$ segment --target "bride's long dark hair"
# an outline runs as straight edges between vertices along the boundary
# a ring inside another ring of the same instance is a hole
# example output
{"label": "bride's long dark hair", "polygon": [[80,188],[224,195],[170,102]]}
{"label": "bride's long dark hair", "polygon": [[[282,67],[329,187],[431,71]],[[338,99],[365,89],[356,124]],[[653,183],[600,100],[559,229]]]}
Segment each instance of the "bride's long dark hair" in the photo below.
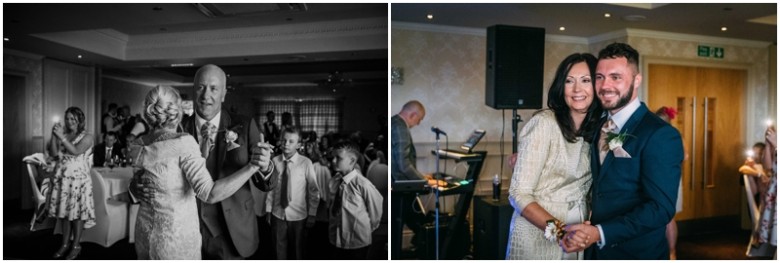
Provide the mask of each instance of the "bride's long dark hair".
{"label": "bride's long dark hair", "polygon": [[[595,88],[595,69],[598,61],[595,56],[588,53],[574,53],[565,58],[560,64],[548,93],[548,98],[547,105],[554,113],[558,124],[565,139],[569,142],[575,142],[577,136],[582,136],[586,142],[590,142],[595,134],[598,124],[599,119],[602,114],[602,108],[599,100],[596,95]],[[594,90],[592,91],[593,100],[587,111],[586,117],[581,125],[579,130],[575,130],[575,126],[571,116],[570,109],[565,100],[565,83],[569,72],[574,64],[585,62],[589,69]]]}

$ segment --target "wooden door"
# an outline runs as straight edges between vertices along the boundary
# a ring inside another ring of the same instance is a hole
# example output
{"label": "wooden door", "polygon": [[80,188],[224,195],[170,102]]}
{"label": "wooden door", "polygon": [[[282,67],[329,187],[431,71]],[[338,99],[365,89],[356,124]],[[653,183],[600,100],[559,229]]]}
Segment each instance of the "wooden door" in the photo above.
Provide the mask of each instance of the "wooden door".
{"label": "wooden door", "polygon": [[746,79],[746,72],[741,70],[650,64],[648,71],[648,105],[653,111],[663,106],[677,108],[678,115],[671,124],[681,132],[686,153],[686,159],[683,164],[682,178],[683,188],[683,211],[676,216],[677,220],[733,215],[739,214],[739,190],[736,170],[743,160],[742,152],[745,145],[743,138],[742,119],[744,115],[743,108]]}

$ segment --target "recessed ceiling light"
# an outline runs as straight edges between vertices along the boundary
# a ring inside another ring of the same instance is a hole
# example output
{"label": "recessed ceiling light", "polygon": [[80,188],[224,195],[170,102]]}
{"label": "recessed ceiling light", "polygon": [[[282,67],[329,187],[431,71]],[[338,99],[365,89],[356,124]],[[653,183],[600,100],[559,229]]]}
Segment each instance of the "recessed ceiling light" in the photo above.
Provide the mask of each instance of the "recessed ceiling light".
{"label": "recessed ceiling light", "polygon": [[560,31],[565,31],[566,29],[566,28],[562,26],[560,27],[559,28]]}
{"label": "recessed ceiling light", "polygon": [[157,11],[161,11],[164,9],[161,7],[157,6],[152,8],[154,9],[152,10]]}
{"label": "recessed ceiling light", "polygon": [[433,18],[433,14],[427,14],[427,18],[428,20],[432,20]]}
{"label": "recessed ceiling light", "polygon": [[193,63],[175,63],[170,65],[172,67],[189,67],[193,66]]}
{"label": "recessed ceiling light", "polygon": [[728,28],[724,26],[722,28],[721,26],[721,31],[725,31],[724,32],[728,30]]}
{"label": "recessed ceiling light", "polygon": [[77,57],[78,59],[82,59],[82,55],[77,55]]}
{"label": "recessed ceiling light", "polygon": [[7,37],[4,37],[3,40],[7,42],[11,40]]}
{"label": "recessed ceiling light", "polygon": [[611,14],[609,13],[604,13],[604,17],[606,18],[610,18],[611,16]]}

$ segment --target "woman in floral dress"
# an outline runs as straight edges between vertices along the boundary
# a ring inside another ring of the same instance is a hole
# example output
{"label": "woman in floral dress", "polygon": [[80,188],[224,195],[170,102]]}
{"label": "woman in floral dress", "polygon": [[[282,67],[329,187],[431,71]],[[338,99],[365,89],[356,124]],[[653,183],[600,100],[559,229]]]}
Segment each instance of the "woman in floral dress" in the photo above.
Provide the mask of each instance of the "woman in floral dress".
{"label": "woman in floral dress", "polygon": [[60,258],[70,249],[66,259],[75,259],[81,251],[80,240],[84,228],[88,228],[95,225],[95,213],[90,170],[92,166],[92,158],[93,136],[85,131],[85,116],[82,110],[77,107],[70,107],[65,112],[65,126],[58,122],[52,127],[52,137],[47,146],[50,155],[55,156],[59,163],[56,167],[55,174],[50,186],[51,194],[48,210],[49,216],[59,220],[63,230],[62,245],[53,255],[54,258]]}

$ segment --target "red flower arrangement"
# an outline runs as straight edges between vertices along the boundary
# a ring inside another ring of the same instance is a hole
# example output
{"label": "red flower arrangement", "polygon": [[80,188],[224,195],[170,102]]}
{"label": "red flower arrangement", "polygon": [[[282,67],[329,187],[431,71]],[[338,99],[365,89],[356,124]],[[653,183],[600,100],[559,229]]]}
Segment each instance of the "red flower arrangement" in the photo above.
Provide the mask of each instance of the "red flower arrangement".
{"label": "red flower arrangement", "polygon": [[668,116],[670,121],[674,119],[675,118],[677,114],[677,110],[673,108],[669,107],[663,107],[663,110],[667,116]]}

